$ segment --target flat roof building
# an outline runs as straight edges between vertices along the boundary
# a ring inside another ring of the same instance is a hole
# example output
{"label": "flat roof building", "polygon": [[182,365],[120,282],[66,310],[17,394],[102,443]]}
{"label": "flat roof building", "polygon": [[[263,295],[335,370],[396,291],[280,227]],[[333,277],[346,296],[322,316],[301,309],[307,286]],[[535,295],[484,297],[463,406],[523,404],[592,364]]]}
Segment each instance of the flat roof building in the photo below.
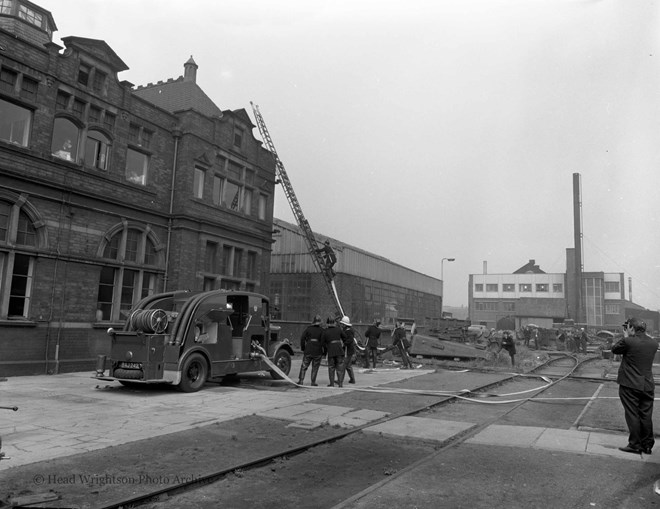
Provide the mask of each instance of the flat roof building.
{"label": "flat roof building", "polygon": [[[442,298],[442,281],[405,267],[380,256],[317,233],[316,240],[321,244],[327,239],[336,253],[338,261],[334,268],[337,274],[334,279],[342,306],[353,324],[371,324],[376,317],[381,320],[383,326],[393,325],[397,318],[414,319],[419,326],[433,326],[441,316]],[[275,319],[285,321],[309,322],[318,312],[324,316],[335,316],[335,306],[322,278],[314,264],[298,226],[278,219],[274,219],[273,249],[271,259],[270,294],[275,310]]]}
{"label": "flat roof building", "polygon": [[581,272],[581,309],[575,309],[575,285],[571,263],[574,258],[573,249],[567,249],[567,273],[545,273],[533,259],[512,273],[502,274],[488,274],[485,268],[483,274],[470,274],[468,283],[469,317],[473,324],[482,324],[495,329],[509,328],[509,324],[514,323],[517,329],[530,323],[545,328],[559,327],[569,320],[593,330],[606,329],[619,331],[623,322],[631,316],[637,316],[645,320],[649,331],[658,331],[660,323],[660,313],[648,310],[625,299],[624,273]]}

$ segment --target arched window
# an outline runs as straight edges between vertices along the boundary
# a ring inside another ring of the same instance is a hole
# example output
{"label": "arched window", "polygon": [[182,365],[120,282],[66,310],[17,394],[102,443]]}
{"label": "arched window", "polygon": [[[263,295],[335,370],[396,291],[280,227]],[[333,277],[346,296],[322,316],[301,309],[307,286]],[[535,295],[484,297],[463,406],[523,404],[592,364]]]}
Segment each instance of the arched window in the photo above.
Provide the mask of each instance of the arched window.
{"label": "arched window", "polygon": [[102,170],[107,169],[107,163],[110,143],[110,139],[101,132],[94,130],[90,130],[87,135],[87,138],[85,143],[84,160],[85,167],[86,166]]}
{"label": "arched window", "polygon": [[144,228],[123,224],[119,227],[114,229],[101,247],[101,256],[109,261],[101,270],[97,302],[98,318],[105,321],[118,321],[125,320],[134,304],[142,298],[159,291],[161,287],[159,276],[164,272],[161,268],[163,264],[155,236],[148,228]]}
{"label": "arched window", "polygon": [[39,245],[39,235],[33,219],[35,215],[34,210],[30,215],[22,208],[26,206],[26,200],[11,196],[2,196],[0,200],[0,319],[27,319],[29,315],[29,310],[32,293],[35,250]]}
{"label": "arched window", "polygon": [[56,118],[54,122],[53,135],[51,150],[52,154],[59,158],[70,161],[77,161],[78,155],[79,134],[81,130],[71,120],[64,118]]}

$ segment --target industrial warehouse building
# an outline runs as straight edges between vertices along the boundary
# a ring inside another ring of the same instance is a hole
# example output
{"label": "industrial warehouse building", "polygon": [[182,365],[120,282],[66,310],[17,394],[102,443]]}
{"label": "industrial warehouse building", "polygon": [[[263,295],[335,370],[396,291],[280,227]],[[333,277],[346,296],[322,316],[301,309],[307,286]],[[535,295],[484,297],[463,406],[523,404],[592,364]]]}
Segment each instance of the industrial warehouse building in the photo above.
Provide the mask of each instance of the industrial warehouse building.
{"label": "industrial warehouse building", "polygon": [[[391,327],[397,318],[413,319],[420,327],[433,327],[438,325],[442,306],[442,281],[397,264],[385,258],[320,234],[315,234],[319,246],[328,239],[337,256],[335,284],[344,311],[355,325],[368,325],[378,318],[384,327]],[[308,251],[303,235],[297,226],[278,219],[274,219],[273,249],[271,259],[270,295],[275,309],[275,317],[278,321],[309,324],[314,315],[335,316],[335,306],[321,275],[316,268]]]}
{"label": "industrial warehouse building", "polygon": [[[624,273],[580,272],[581,292],[577,292],[574,249],[569,247],[566,251],[567,268],[566,273],[546,273],[532,260],[510,274],[489,274],[484,263],[484,273],[469,275],[469,317],[473,324],[483,324],[490,328],[503,329],[518,328],[531,324],[548,329],[561,327],[570,320],[577,325],[586,327],[593,332],[603,329],[620,332],[622,323],[631,316],[637,316],[646,321],[649,332],[658,332],[660,321],[660,313],[646,309],[625,298]],[[577,307],[577,299],[582,303]]]}
{"label": "industrial warehouse building", "polygon": [[192,58],[185,63],[182,77],[137,88],[117,76],[128,67],[104,41],[77,37],[64,37],[65,49],[51,41],[56,25],[50,12],[27,0],[0,1],[0,376],[52,373],[92,369],[98,354],[109,353],[108,327],[120,327],[132,305],[143,296],[167,289],[237,288],[267,293],[270,262],[275,160],[253,135],[254,126],[245,110],[220,110],[196,84],[197,65]]}

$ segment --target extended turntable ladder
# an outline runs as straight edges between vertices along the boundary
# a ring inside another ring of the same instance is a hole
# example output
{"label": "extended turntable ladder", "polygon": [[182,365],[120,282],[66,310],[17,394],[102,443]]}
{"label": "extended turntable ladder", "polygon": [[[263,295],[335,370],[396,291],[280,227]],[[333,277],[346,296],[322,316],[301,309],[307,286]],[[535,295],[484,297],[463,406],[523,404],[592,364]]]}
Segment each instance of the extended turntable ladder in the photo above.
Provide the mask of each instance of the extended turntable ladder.
{"label": "extended turntable ladder", "polygon": [[344,315],[343,309],[340,303],[333,277],[333,273],[326,265],[325,259],[322,254],[317,251],[318,247],[314,234],[303,212],[292,185],[283,164],[278,155],[271,137],[258,107],[258,106],[251,102],[251,104],[259,130],[266,147],[273,155],[275,159],[277,176],[281,183],[286,197],[305,240],[308,251],[312,258],[315,265],[322,275],[329,293],[340,316]]}

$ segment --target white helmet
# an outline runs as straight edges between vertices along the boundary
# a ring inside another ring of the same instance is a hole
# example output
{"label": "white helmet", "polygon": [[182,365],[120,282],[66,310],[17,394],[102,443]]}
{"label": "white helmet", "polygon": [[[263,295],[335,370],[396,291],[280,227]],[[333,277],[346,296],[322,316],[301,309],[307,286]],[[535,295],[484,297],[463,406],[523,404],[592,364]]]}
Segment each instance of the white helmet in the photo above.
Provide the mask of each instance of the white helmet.
{"label": "white helmet", "polygon": [[348,316],[345,315],[341,318],[340,323],[346,326],[352,326],[352,325]]}

